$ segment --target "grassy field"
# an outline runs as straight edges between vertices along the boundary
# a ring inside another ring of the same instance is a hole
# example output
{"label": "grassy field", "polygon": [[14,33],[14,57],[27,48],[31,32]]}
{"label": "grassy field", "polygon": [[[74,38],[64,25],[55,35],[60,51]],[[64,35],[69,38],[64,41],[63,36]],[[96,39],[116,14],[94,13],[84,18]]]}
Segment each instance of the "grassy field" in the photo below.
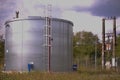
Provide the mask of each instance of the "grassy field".
{"label": "grassy field", "polygon": [[115,71],[108,71],[104,70],[106,71],[97,70],[93,70],[89,69],[90,70],[86,69],[81,69],[76,72],[62,73],[54,73],[50,72],[52,73],[42,72],[38,72],[22,73],[11,73],[9,74],[0,72],[0,80],[120,80],[120,73]]}

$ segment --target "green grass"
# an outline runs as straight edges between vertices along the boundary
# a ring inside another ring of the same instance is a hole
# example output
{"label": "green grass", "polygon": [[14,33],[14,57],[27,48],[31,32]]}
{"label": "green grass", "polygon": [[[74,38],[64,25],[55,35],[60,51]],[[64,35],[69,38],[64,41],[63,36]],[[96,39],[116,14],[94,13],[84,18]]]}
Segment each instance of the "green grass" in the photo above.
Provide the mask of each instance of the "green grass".
{"label": "green grass", "polygon": [[[93,68],[86,68],[82,67],[80,68],[79,68],[77,72],[72,72],[60,73],[50,72],[52,73],[42,72],[33,72],[27,73],[29,72],[23,73],[14,73],[16,72],[12,73],[8,73],[10,74],[6,73],[2,73],[2,71],[1,71],[0,72],[0,80],[120,80],[120,71],[110,70],[102,70],[97,68],[96,70]],[[2,67],[2,65],[0,65],[0,68],[3,68]],[[3,69],[1,69],[0,70],[1,70]]]}
{"label": "green grass", "polygon": [[76,72],[62,73],[53,73],[41,72],[37,72],[23,73],[19,74],[21,73],[11,73],[9,74],[0,72],[0,80],[120,80],[120,73],[115,71],[112,71],[108,70],[110,71],[102,70],[98,69],[100,70],[94,70],[88,69],[90,70],[86,69],[81,69]]}

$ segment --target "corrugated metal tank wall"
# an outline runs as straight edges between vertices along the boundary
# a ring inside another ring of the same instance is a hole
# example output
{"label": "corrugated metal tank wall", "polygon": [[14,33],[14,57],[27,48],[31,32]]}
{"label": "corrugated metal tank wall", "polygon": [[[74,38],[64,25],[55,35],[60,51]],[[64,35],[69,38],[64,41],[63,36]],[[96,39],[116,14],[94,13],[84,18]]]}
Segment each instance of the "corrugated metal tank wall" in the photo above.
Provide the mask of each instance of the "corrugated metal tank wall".
{"label": "corrugated metal tank wall", "polygon": [[[44,52],[46,51],[45,48],[44,43],[45,45],[45,36],[44,38],[45,32],[45,18],[43,18],[39,17],[40,18],[38,18],[18,19],[6,22],[5,42],[5,57],[6,71],[28,71],[28,65],[29,63],[33,63],[34,65],[34,70],[37,71],[48,71],[48,54]],[[52,21],[52,39],[53,37],[52,44],[52,50],[50,63],[51,71],[60,72],[72,71],[72,55],[73,57],[72,44],[73,30],[72,26],[73,26],[72,22],[66,20],[53,18]]]}

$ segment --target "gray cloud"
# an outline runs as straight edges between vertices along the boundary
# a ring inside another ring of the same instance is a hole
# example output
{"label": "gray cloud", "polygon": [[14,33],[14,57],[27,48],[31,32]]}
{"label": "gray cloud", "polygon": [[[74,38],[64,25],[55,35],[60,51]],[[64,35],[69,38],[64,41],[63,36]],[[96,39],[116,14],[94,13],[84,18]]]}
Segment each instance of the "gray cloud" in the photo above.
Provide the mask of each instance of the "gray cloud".
{"label": "gray cloud", "polygon": [[93,5],[90,10],[93,15],[100,16],[107,16],[105,17],[110,16],[116,16],[120,17],[120,0],[102,0],[104,1],[99,0],[96,2],[97,3]]}
{"label": "gray cloud", "polygon": [[41,4],[37,4],[36,3],[35,8],[45,8],[45,5]]}
{"label": "gray cloud", "polygon": [[120,0],[96,0],[96,2],[90,7],[85,7],[75,6],[73,9],[78,12],[85,11],[87,11],[91,13],[92,15],[97,16],[102,16],[106,17],[111,16],[115,16],[120,17]]}
{"label": "gray cloud", "polygon": [[14,11],[16,7],[16,1],[18,0],[0,0],[0,6],[1,4],[0,9],[0,24],[4,24],[5,20],[12,14],[13,14]]}
{"label": "gray cloud", "polygon": [[75,6],[71,9],[76,11],[79,12],[87,11],[91,10],[87,7]]}

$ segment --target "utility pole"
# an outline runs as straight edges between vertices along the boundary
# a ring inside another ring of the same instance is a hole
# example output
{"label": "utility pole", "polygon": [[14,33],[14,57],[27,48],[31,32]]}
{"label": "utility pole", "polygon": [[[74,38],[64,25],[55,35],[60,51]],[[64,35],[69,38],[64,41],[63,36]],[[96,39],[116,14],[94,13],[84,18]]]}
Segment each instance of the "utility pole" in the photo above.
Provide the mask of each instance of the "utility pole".
{"label": "utility pole", "polygon": [[113,20],[113,28],[112,39],[113,41],[112,42],[112,47],[113,45],[112,49],[113,47],[112,52],[112,67],[113,67],[117,66],[115,65],[116,63],[115,58],[115,54],[116,40],[116,17],[115,16],[113,17],[103,18],[102,21],[102,69],[104,69],[105,63],[105,54],[106,50],[105,45],[105,20]]}
{"label": "utility pole", "polygon": [[97,39],[95,42],[95,70],[97,66]]}
{"label": "utility pole", "polygon": [[113,67],[117,66],[114,64],[116,64],[115,57],[115,53],[116,41],[116,17],[113,17],[113,50],[112,54],[113,52],[112,57],[112,67]]}
{"label": "utility pole", "polygon": [[102,69],[104,69],[105,61],[105,19],[102,19]]}

